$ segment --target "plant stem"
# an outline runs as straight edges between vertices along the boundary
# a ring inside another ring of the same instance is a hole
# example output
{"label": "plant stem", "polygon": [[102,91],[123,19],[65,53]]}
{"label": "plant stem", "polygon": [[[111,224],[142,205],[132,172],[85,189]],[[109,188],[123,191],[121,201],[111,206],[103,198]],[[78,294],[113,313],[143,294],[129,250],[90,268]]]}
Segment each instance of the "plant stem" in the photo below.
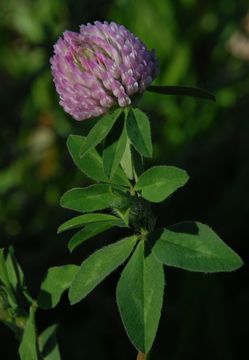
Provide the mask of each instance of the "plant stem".
{"label": "plant stem", "polygon": [[147,354],[143,353],[139,351],[137,356],[137,360],[146,360],[147,358]]}

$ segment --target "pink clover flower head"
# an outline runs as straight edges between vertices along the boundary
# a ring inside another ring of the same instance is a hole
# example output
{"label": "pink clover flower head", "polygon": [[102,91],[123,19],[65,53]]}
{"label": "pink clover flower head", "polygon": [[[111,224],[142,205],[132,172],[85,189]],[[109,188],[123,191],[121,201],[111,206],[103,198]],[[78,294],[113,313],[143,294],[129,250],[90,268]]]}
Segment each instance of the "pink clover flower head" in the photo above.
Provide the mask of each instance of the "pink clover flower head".
{"label": "pink clover flower head", "polygon": [[158,63],[154,50],[148,51],[145,45],[133,34],[124,27],[113,22],[109,23],[105,21],[102,23],[97,21],[93,24],[81,25],[79,33],[67,31],[58,40],[54,46],[54,54],[50,60],[54,82],[58,93],[60,97],[60,103],[66,112],[77,120],[82,120],[98,116],[107,113],[109,109],[115,106],[125,107],[130,105],[135,94],[143,93],[157,75],[159,70]]}

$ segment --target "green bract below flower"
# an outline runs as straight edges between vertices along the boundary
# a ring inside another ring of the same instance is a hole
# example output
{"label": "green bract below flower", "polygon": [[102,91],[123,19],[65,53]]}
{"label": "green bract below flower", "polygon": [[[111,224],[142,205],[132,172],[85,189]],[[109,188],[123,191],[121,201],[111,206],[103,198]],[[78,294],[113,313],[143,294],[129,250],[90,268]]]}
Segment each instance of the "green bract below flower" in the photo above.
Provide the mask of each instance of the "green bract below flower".
{"label": "green bract below flower", "polygon": [[134,35],[123,26],[112,22],[110,23],[106,22],[102,23],[97,21],[93,24],[81,25],[79,33],[67,31],[63,33],[63,37],[58,40],[54,47],[54,54],[51,59],[52,71],[56,89],[60,96],[60,103],[66,112],[73,116],[76,120],[82,120],[101,115],[107,113],[108,110],[116,105],[123,107],[130,105],[135,94],[144,92],[158,73],[158,63],[154,51],[148,51],[145,45]]}

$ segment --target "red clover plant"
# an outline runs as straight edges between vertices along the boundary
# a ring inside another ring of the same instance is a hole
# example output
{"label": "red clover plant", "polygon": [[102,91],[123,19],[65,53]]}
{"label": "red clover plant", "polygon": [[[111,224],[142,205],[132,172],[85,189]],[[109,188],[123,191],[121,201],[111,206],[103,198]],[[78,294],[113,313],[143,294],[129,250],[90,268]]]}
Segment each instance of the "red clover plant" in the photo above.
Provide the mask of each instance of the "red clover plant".
{"label": "red clover plant", "polygon": [[[188,181],[189,177],[186,171],[172,166],[161,165],[144,170],[144,158],[151,158],[153,151],[149,118],[136,105],[140,96],[146,90],[163,94],[178,94],[215,100],[212,95],[198,88],[170,86],[151,86],[159,70],[158,61],[154,51],[148,51],[145,45],[124,27],[112,22],[97,23],[82,25],[79,33],[66,31],[54,46],[54,54],[51,60],[54,81],[63,109],[78,121],[99,117],[87,136],[69,135],[67,143],[69,152],[76,166],[95,183],[90,186],[68,190],[61,198],[61,206],[81,213],[59,226],[58,233],[73,229],[78,230],[68,242],[70,252],[92,237],[114,227],[126,228],[127,237],[101,248],[84,260],[80,266],[72,265],[50,268],[41,286],[38,301],[33,301],[27,292],[21,270],[17,264],[11,249],[7,255],[0,251],[0,294],[1,306],[0,319],[12,328],[21,341],[19,352],[21,360],[51,359],[44,355],[44,344],[50,339],[55,340],[55,327],[50,327],[37,339],[34,316],[37,307],[48,309],[57,305],[63,292],[69,288],[69,302],[74,305],[83,299],[114,270],[123,265],[116,291],[117,304],[122,321],[130,340],[138,351],[138,359],[145,359],[151,348],[156,335],[162,308],[165,283],[164,276],[164,265],[205,273],[237,270],[243,263],[240,257],[220,239],[211,228],[198,222],[183,222],[164,228],[157,228],[156,221],[151,209],[151,204],[164,201]],[[60,359],[57,345],[52,348],[55,358]],[[21,310],[30,306],[29,314]]]}

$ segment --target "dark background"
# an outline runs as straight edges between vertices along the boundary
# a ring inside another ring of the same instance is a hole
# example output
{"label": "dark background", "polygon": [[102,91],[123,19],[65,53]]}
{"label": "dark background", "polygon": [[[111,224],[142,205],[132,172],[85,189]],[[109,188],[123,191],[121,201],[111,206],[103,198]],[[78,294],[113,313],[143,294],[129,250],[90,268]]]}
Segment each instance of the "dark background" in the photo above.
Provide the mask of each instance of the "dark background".
{"label": "dark background", "polygon": [[[191,178],[190,182],[167,201],[153,208],[160,226],[183,220],[198,220],[209,224],[243,259],[246,265],[234,273],[211,275],[195,274],[167,268],[165,272],[167,284],[163,312],[151,359],[184,360],[192,359],[235,360],[242,359],[242,352],[248,353],[249,319],[248,257],[249,179],[249,25],[245,18],[249,6],[247,1],[220,0],[216,1],[192,0],[115,0],[111,1],[41,0],[6,0],[0,2],[0,106],[1,110],[0,157],[0,247],[14,245],[17,257],[23,267],[31,293],[35,298],[47,267],[79,262],[97,247],[116,240],[123,234],[119,231],[109,232],[86,243],[71,255],[67,249],[68,234],[56,236],[57,226],[70,217],[71,213],[59,207],[59,199],[63,192],[72,187],[85,185],[90,182],[74,167],[65,145],[67,136],[71,133],[85,134],[85,123],[78,123],[64,113],[58,104],[58,98],[51,79],[49,62],[53,44],[65,29],[78,31],[78,24],[96,20],[113,20],[123,24],[136,34],[151,48],[156,48],[162,70],[155,84],[200,86],[213,92],[217,98],[216,103],[190,98],[145,94],[141,106],[151,118],[154,146],[154,163],[180,166],[187,170]],[[121,323],[115,302],[115,285],[120,273],[120,269],[100,285],[80,304],[70,308],[66,295],[54,311],[38,311],[37,320],[39,332],[54,322],[59,323],[58,334],[62,360],[122,360],[135,359],[136,352],[127,337]],[[0,323],[0,358],[6,360],[16,359],[17,344],[11,332]],[[241,32],[240,36],[234,41],[234,34]]]}

